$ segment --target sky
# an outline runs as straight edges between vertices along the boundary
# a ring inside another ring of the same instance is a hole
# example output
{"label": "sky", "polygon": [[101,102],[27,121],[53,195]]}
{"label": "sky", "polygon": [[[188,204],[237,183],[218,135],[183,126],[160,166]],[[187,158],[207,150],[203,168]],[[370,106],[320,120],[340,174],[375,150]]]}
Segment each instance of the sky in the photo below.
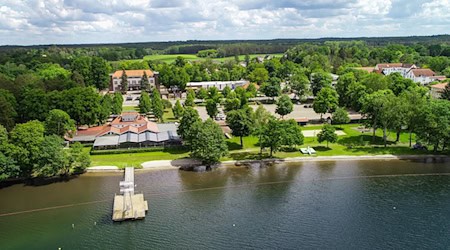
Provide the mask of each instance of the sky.
{"label": "sky", "polygon": [[450,33],[450,0],[0,0],[0,45],[69,44],[138,42],[160,41],[252,39],[298,38],[386,36],[434,35]]}

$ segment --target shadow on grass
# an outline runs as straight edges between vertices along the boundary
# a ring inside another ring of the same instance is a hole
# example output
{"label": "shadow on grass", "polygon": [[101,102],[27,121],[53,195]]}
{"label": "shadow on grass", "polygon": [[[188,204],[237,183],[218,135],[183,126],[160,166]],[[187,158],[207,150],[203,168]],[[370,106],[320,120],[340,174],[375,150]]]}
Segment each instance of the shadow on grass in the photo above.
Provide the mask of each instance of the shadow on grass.
{"label": "shadow on grass", "polygon": [[314,146],[314,150],[320,152],[324,152],[333,150],[331,149],[333,148],[329,148],[325,146]]}
{"label": "shadow on grass", "polygon": [[167,147],[162,150],[162,152],[163,152],[171,154],[181,154],[188,153],[189,151],[189,149],[185,147]]}
{"label": "shadow on grass", "polygon": [[226,140],[228,141],[226,141],[228,148],[228,150],[232,151],[233,150],[238,150],[242,149],[241,145],[238,143]]}
{"label": "shadow on grass", "polygon": [[[342,145],[362,146],[371,145],[384,145],[384,141],[382,137],[378,136],[375,136],[375,140],[373,140],[372,135],[364,134],[360,134],[362,135],[354,136],[350,136],[342,138],[338,140],[338,143]],[[391,145],[395,144],[395,142],[389,141],[387,141],[387,145]]]}

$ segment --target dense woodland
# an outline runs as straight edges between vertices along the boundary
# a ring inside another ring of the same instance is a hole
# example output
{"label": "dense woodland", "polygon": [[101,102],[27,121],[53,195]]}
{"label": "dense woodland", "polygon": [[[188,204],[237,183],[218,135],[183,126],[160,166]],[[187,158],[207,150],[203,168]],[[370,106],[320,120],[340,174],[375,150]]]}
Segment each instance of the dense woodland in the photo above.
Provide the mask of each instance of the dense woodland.
{"label": "dense woodland", "polygon": [[[293,92],[300,101],[314,95],[314,110],[321,114],[338,111],[340,106],[364,113],[368,127],[416,133],[424,144],[432,145],[435,150],[444,149],[450,141],[450,109],[448,100],[430,100],[428,89],[394,74],[387,77],[353,69],[358,66],[373,66],[377,63],[388,62],[414,63],[421,67],[430,68],[439,74],[450,76],[450,36],[433,37],[340,39],[252,41],[200,41],[111,45],[0,47],[0,123],[2,127],[0,146],[0,178],[64,175],[78,170],[88,164],[71,159],[80,154],[79,145],[68,151],[62,151],[62,138],[69,135],[76,125],[88,125],[101,124],[112,114],[119,114],[122,109],[122,97],[119,93],[102,95],[100,91],[106,89],[109,83],[109,74],[115,70],[150,68],[159,71],[161,83],[170,89],[184,90],[188,81],[231,80],[247,79],[260,86],[258,93],[269,97],[276,97]],[[223,104],[236,124],[248,124],[240,121],[247,111],[248,98],[257,95],[256,87],[252,85],[249,89],[228,90],[223,93],[209,92],[189,93],[185,106],[192,106],[193,98],[205,99],[207,110],[211,117],[215,116],[218,103]],[[147,61],[143,60],[112,62],[127,59],[139,59],[148,54],[201,53],[206,50],[215,51],[207,57],[237,56],[234,59],[219,63],[212,60],[193,62],[180,58],[169,64],[159,61]],[[246,56],[242,62],[237,55],[281,53],[285,55],[278,58],[267,58],[262,62]],[[282,96],[278,101],[277,113],[281,116],[289,113],[291,100]],[[159,105],[159,93],[153,90],[149,103],[155,107]],[[332,89],[330,73],[340,74],[336,87]],[[287,125],[267,122],[267,126],[291,128]],[[54,147],[54,153],[43,153],[47,147]],[[277,150],[277,144],[273,148],[262,141],[261,145],[265,145],[273,150]],[[153,110],[151,105],[142,105],[149,111]],[[179,106],[178,117],[184,117]],[[59,159],[65,164],[55,164]],[[206,128],[215,126],[205,123]],[[205,132],[205,138],[211,135]],[[243,136],[251,132],[242,132]]]}

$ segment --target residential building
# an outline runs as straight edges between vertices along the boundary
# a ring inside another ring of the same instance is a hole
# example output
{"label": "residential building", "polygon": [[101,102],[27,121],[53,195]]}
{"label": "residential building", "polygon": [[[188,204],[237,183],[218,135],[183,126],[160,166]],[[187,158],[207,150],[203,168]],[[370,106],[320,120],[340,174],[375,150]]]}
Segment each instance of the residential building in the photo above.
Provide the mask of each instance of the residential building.
{"label": "residential building", "polygon": [[178,145],[181,144],[181,140],[177,133],[177,124],[173,123],[163,123],[159,124],[150,121],[145,117],[136,112],[125,112],[114,119],[111,123],[101,126],[90,128],[83,130],[78,130],[72,141],[93,142],[94,149],[119,148],[158,146]]}
{"label": "residential building", "polygon": [[405,78],[407,78],[413,80],[413,81],[421,84],[422,85],[426,85],[434,81],[437,81],[439,78],[439,76],[436,76],[435,72],[429,69],[412,69],[406,74]]}
{"label": "residential building", "polygon": [[[128,90],[141,90],[141,81],[144,75],[144,71],[147,75],[149,84],[152,88],[153,87],[159,88],[159,84],[158,79],[159,73],[151,70],[125,70],[127,77],[128,86]],[[110,75],[110,85],[109,90],[114,92],[121,91],[122,80],[123,70],[119,70]]]}
{"label": "residential building", "polygon": [[430,87],[430,96],[434,98],[439,99],[445,88],[449,83],[442,83],[438,84],[432,85]]}
{"label": "residential building", "polygon": [[195,82],[188,82],[187,84],[187,88],[190,89],[194,89],[194,90],[202,88],[209,89],[207,88],[215,87],[221,91],[227,86],[233,89],[237,88],[239,86],[243,86],[245,85],[249,82],[245,80],[242,80],[238,81],[215,81]]}
{"label": "residential building", "polygon": [[417,66],[413,64],[395,63],[383,63],[381,64],[377,64],[374,69],[374,71],[380,72],[384,74],[384,75],[388,75],[394,73],[399,73],[404,77],[406,77],[407,73],[411,70],[413,69],[417,69]]}

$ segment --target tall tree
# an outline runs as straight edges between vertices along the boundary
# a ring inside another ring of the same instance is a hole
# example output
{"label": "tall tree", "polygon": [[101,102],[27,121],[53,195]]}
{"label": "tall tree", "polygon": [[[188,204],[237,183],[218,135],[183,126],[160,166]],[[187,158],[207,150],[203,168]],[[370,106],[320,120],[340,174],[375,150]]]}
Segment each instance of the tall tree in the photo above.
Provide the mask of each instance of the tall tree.
{"label": "tall tree", "polygon": [[210,117],[210,118],[214,119],[217,114],[218,114],[218,110],[217,103],[214,99],[207,99],[206,102],[206,109],[207,113]]}
{"label": "tall tree", "polygon": [[350,107],[351,105],[350,95],[348,95],[349,87],[349,86],[356,83],[356,78],[353,73],[354,72],[348,72],[348,73],[341,75],[338,80],[336,84],[336,90],[339,96],[339,105],[341,106]]}
{"label": "tall tree", "polygon": [[149,91],[150,90],[150,86],[148,76],[145,70],[141,79],[140,86],[141,90],[145,91]]}
{"label": "tall tree", "polygon": [[316,72],[311,75],[312,80],[311,81],[311,89],[314,96],[315,96],[319,93],[322,88],[327,87],[331,87],[332,79],[331,75],[329,73],[321,71],[317,72]]}
{"label": "tall tree", "polygon": [[281,116],[282,118],[293,111],[293,104],[289,96],[287,95],[283,95],[278,99],[277,104],[277,106],[275,112]]}
{"label": "tall tree", "polygon": [[338,104],[338,96],[337,91],[329,87],[325,87],[320,90],[317,95],[313,103],[313,108],[315,112],[321,114],[321,120],[323,114],[334,111],[337,108]]}
{"label": "tall tree", "polygon": [[196,132],[194,128],[194,124],[201,122],[201,120],[198,113],[194,108],[187,106],[184,111],[179,124],[177,132],[181,137],[183,141],[183,144],[190,146],[192,142],[192,141],[196,136]]}
{"label": "tall tree", "polygon": [[172,109],[174,116],[176,119],[180,119],[183,115],[184,109],[179,100],[177,100],[173,108]]}
{"label": "tall tree", "polygon": [[304,74],[300,73],[296,73],[292,75],[289,80],[289,85],[291,89],[295,94],[295,97],[300,99],[304,97],[308,92],[308,88],[309,84],[310,84],[308,79]]}
{"label": "tall tree", "polygon": [[281,146],[282,145],[282,141],[283,131],[281,123],[277,120],[273,118],[269,118],[266,125],[263,126],[259,140],[260,147],[263,148],[269,147],[270,151],[270,157],[274,156],[273,155],[273,152],[277,152]]}
{"label": "tall tree", "polygon": [[44,124],[45,126],[45,130],[47,135],[56,135],[62,137],[66,135],[67,135],[71,136],[71,132],[74,132],[76,129],[74,120],[72,120],[68,114],[62,110],[56,109],[54,109],[49,112],[49,114],[46,119]]}
{"label": "tall tree", "polygon": [[281,92],[281,88],[280,84],[281,80],[279,78],[273,77],[268,80],[270,81],[264,82],[264,83],[261,87],[261,92],[268,97],[274,97],[279,96],[279,95]]}
{"label": "tall tree", "polygon": [[10,92],[6,90],[0,89],[0,125],[6,126],[5,127],[9,130],[11,130],[14,126],[17,115],[16,109],[17,105],[15,97]]}
{"label": "tall tree", "polygon": [[67,160],[63,147],[63,140],[56,135],[51,135],[49,136],[45,136],[40,146],[40,153],[37,164],[34,164],[31,175],[33,177],[48,177],[60,175],[64,172],[63,170],[67,164]]}
{"label": "tall tree", "polygon": [[[442,99],[450,101],[450,83],[447,83],[447,84],[444,89],[442,93],[441,94],[440,99]],[[449,68],[450,70],[450,67]]]}
{"label": "tall tree", "polygon": [[97,89],[102,90],[107,88],[108,86],[108,79],[109,66],[107,62],[102,58],[98,57],[92,57],[91,62],[91,75],[90,79],[92,80],[92,83]]}
{"label": "tall tree", "polygon": [[304,136],[303,135],[300,127],[295,120],[291,119],[288,120],[284,120],[278,121],[282,123],[281,124],[282,133],[281,140],[281,145],[284,146],[291,148],[298,145],[302,145],[304,140]]}
{"label": "tall tree", "polygon": [[256,68],[250,73],[248,77],[250,80],[251,81],[256,83],[259,85],[260,85],[265,82],[269,79],[269,75],[268,71],[264,68],[263,68],[260,67]]}
{"label": "tall tree", "polygon": [[190,88],[187,92],[186,101],[185,99],[184,106],[187,107],[192,107],[194,106],[195,94],[193,90],[191,89]]}
{"label": "tall tree", "polygon": [[254,122],[253,110],[249,107],[241,109],[231,111],[227,113],[226,122],[232,131],[232,135],[241,137],[240,138],[240,143],[242,148],[244,148],[243,142],[243,138],[244,136],[248,136],[252,133]]}
{"label": "tall tree", "polygon": [[117,92],[115,93],[114,94],[111,109],[111,113],[117,115],[121,114],[122,110],[123,102],[123,97],[121,93]]}
{"label": "tall tree", "polygon": [[350,122],[350,118],[348,113],[344,108],[338,107],[332,115],[332,120],[333,124],[346,124]]}
{"label": "tall tree", "polygon": [[420,116],[421,118],[417,128],[416,129],[416,133],[419,138],[425,142],[432,145],[435,152],[442,146],[442,149],[449,145],[450,137],[450,102],[446,100],[430,100],[426,106],[420,111]]}
{"label": "tall tree", "polygon": [[139,109],[141,114],[145,114],[149,113],[152,109],[151,102],[149,96],[149,95],[146,91],[142,90],[141,93],[139,101]]}
{"label": "tall tree", "polygon": [[222,131],[218,124],[216,124],[212,119],[208,119],[198,128],[196,139],[192,141],[191,150],[191,155],[195,158],[201,159],[203,163],[209,166],[219,161],[221,157],[225,156],[228,152],[228,148]]}
{"label": "tall tree", "polygon": [[152,93],[151,106],[152,112],[157,119],[161,121],[163,121],[164,107],[159,91],[155,89]]}
{"label": "tall tree", "polygon": [[122,93],[126,94],[126,93],[128,90],[128,78],[125,70],[122,71],[121,82],[121,87],[120,85]]}
{"label": "tall tree", "polygon": [[329,124],[325,124],[322,128],[321,132],[317,135],[318,141],[320,143],[324,141],[328,142],[327,143],[327,148],[329,148],[329,144],[330,142],[333,143],[337,141],[338,137],[335,132],[335,128],[331,125]]}

